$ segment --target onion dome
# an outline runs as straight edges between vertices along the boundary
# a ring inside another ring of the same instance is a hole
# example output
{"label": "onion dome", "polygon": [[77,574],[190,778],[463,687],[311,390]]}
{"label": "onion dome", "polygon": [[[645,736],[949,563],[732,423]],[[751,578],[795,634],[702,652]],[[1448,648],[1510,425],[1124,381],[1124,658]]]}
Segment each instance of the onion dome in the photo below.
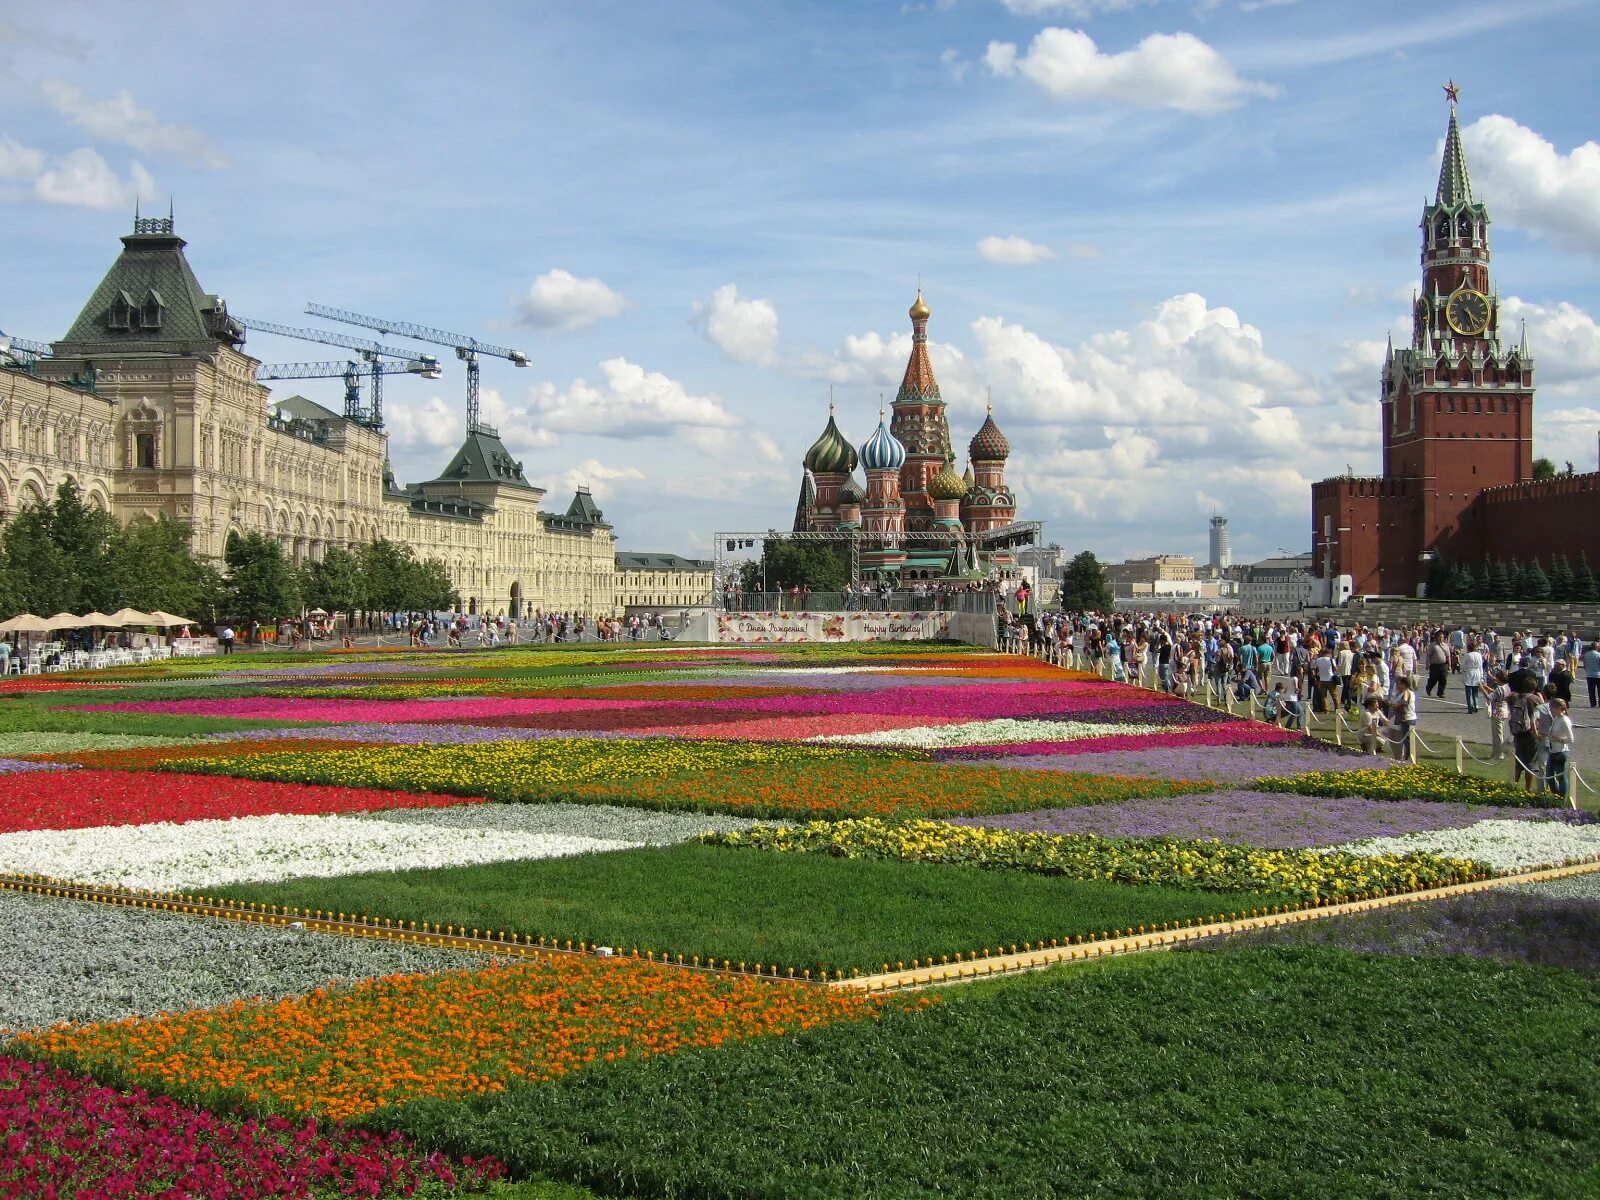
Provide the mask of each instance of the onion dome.
{"label": "onion dome", "polygon": [[969,444],[969,455],[972,460],[978,462],[1003,462],[1009,457],[1010,449],[1009,443],[993,419],[991,405],[988,416]]}
{"label": "onion dome", "polygon": [[905,447],[889,430],[885,422],[884,413],[880,407],[880,421],[878,427],[861,449],[860,462],[867,469],[889,469],[898,470],[905,462],[907,453]]}
{"label": "onion dome", "polygon": [[945,465],[942,470],[931,478],[926,487],[927,494],[936,501],[960,500],[968,493],[968,484],[961,476],[955,473],[953,466],[953,456],[947,455]]}
{"label": "onion dome", "polygon": [[963,480],[969,493],[975,486],[975,479],[973,471],[969,460],[963,475]]}
{"label": "onion dome", "polygon": [[927,320],[931,314],[931,310],[924,300],[919,287],[914,303],[909,310],[909,317],[914,321]]}
{"label": "onion dome", "polygon": [[831,405],[827,424],[822,434],[806,453],[803,465],[816,474],[847,474],[854,470],[858,460],[856,450],[840,432],[835,422],[833,406]]}
{"label": "onion dome", "polygon": [[852,477],[846,481],[839,493],[838,501],[840,505],[861,505],[864,501],[864,491],[859,483]]}

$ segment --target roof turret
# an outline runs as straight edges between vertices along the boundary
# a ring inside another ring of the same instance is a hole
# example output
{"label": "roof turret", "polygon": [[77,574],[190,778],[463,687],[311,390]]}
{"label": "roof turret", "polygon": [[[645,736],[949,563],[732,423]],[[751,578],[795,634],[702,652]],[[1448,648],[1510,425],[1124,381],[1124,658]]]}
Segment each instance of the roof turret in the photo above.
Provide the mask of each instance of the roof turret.
{"label": "roof turret", "polygon": [[969,447],[969,456],[973,462],[1003,462],[1009,457],[1010,449],[1009,443],[993,419],[991,404],[985,422],[971,440]]}
{"label": "roof turret", "polygon": [[954,471],[954,454],[947,454],[945,464],[942,470],[931,478],[926,487],[927,494],[936,501],[959,500],[966,496],[969,489],[968,483]]}
{"label": "roof turret", "polygon": [[867,470],[884,469],[898,470],[906,460],[906,448],[890,431],[885,421],[884,411],[880,407],[880,421],[877,428],[861,449],[860,462]]}
{"label": "roof turret", "polygon": [[1445,86],[1450,106],[1449,124],[1435,200],[1436,205],[1452,208],[1472,202],[1471,185],[1458,125],[1456,105],[1460,89],[1452,81]]}

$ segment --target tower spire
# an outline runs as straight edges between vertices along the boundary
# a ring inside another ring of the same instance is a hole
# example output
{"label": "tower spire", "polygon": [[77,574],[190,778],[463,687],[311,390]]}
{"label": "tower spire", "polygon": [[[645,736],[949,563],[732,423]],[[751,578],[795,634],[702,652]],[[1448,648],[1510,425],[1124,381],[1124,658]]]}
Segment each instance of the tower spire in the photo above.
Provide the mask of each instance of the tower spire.
{"label": "tower spire", "polygon": [[1460,89],[1451,80],[1445,87],[1450,107],[1449,123],[1435,200],[1436,204],[1451,207],[1472,201],[1472,195],[1466,160],[1460,137],[1457,116],[1457,102]]}

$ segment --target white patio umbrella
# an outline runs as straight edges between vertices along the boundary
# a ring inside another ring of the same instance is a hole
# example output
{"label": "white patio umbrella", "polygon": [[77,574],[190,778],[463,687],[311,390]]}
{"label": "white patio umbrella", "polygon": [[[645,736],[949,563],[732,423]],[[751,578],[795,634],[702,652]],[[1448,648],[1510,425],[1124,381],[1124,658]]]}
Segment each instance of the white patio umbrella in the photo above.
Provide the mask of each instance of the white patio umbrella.
{"label": "white patio umbrella", "polygon": [[198,624],[192,620],[157,610],[147,615],[151,618],[148,623],[154,625],[168,628],[180,626],[193,626]]}
{"label": "white patio umbrella", "polygon": [[114,618],[98,611],[92,611],[80,617],[80,627],[87,628],[99,627],[104,628],[116,627],[117,623]]}
{"label": "white patio umbrella", "polygon": [[136,609],[125,607],[110,615],[106,624],[111,627],[136,627],[156,624],[151,615]]}
{"label": "white patio umbrella", "polygon": [[53,627],[47,619],[30,613],[22,613],[0,624],[0,633],[23,633],[44,632]]}
{"label": "white patio umbrella", "polygon": [[46,629],[51,630],[61,629],[80,628],[83,624],[82,619],[71,613],[63,611],[45,619],[47,622]]}

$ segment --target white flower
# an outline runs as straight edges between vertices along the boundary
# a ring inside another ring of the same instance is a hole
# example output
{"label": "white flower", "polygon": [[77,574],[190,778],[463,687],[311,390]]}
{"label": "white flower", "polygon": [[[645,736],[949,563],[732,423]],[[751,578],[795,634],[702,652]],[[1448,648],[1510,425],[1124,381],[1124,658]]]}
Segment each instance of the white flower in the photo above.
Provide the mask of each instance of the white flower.
{"label": "white flower", "polygon": [[929,748],[1050,741],[1072,741],[1118,735],[1170,732],[1171,726],[1143,724],[1110,724],[1004,718],[939,726],[910,728],[858,734],[820,735],[805,740],[815,743],[842,743],[865,746]]}
{"label": "white flower", "polygon": [[1558,865],[1600,854],[1600,825],[1570,825],[1560,821],[1491,819],[1478,822],[1466,828],[1425,832],[1353,842],[1329,848],[1364,856],[1423,852],[1484,862],[1501,871]]}
{"label": "white flower", "polygon": [[394,823],[344,816],[267,815],[231,819],[0,834],[0,871],[163,891],[184,890],[244,882],[269,882],[304,876],[332,876],[362,872],[445,867],[500,861],[548,858],[634,847],[631,842],[496,829],[466,829]]}

